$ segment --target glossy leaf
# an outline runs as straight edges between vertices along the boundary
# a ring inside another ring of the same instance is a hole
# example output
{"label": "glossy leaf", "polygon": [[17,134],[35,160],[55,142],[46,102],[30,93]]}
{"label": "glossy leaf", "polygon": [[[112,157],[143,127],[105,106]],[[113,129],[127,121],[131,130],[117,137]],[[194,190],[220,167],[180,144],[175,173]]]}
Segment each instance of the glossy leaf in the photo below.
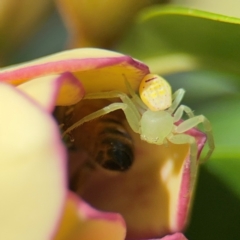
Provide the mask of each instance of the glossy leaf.
{"label": "glossy leaf", "polygon": [[228,186],[229,190],[233,191],[240,200],[240,177],[239,173],[240,169],[240,132],[239,125],[240,113],[239,109],[240,103],[240,94],[234,95],[226,95],[211,101],[211,104],[205,104],[195,112],[203,112],[210,120],[212,124],[216,145],[216,148],[212,156],[210,161],[206,165],[209,171],[216,176],[223,182]]}
{"label": "glossy leaf", "polygon": [[144,11],[140,16],[124,41],[118,49],[126,53],[145,61],[151,67],[151,72],[160,73],[169,73],[197,69],[201,68],[222,70],[240,74],[240,70],[239,66],[240,60],[240,50],[239,46],[240,38],[240,19],[186,8],[168,6],[166,7],[157,6]]}
{"label": "glossy leaf", "polygon": [[[200,172],[199,180],[194,203],[189,227],[186,232],[186,236],[188,239],[201,240],[211,240],[215,239],[219,240],[232,239],[239,239],[240,237],[239,227],[240,217],[239,213],[240,209],[240,202],[234,193],[229,187],[229,185],[225,184],[220,177],[215,175],[210,172],[207,168],[203,167]],[[220,162],[221,166],[224,164],[226,169],[229,166],[226,159],[226,163]],[[237,182],[234,184],[238,184]]]}
{"label": "glossy leaf", "polygon": [[204,115],[208,117],[212,124],[216,144],[216,148],[213,155],[212,155],[211,159],[236,159],[240,160],[240,134],[239,125],[240,113],[239,109],[240,103],[240,94],[234,95],[226,95],[219,98],[214,99],[209,103],[202,104],[198,109],[196,109],[195,113],[204,113]]}

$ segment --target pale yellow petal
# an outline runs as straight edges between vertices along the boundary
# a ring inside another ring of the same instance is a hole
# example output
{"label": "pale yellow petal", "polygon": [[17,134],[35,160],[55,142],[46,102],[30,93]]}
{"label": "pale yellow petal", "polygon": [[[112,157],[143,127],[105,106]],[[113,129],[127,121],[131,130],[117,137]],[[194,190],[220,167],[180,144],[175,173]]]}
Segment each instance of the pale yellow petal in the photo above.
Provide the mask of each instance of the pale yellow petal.
{"label": "pale yellow petal", "polygon": [[48,114],[27,96],[18,90],[9,85],[0,83],[0,109],[1,113],[0,136],[0,190],[1,194],[0,207],[0,239],[10,240],[14,239],[37,240],[50,239],[57,225],[65,201],[66,191],[65,161],[66,155],[65,150],[61,141],[57,127],[52,117]]}

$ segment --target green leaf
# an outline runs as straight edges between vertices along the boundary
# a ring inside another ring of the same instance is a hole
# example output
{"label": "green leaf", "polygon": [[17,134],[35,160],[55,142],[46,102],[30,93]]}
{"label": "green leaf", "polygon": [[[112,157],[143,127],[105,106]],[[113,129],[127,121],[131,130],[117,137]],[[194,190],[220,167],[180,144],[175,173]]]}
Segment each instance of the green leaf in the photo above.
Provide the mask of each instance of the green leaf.
{"label": "green leaf", "polygon": [[[230,190],[228,185],[224,183],[220,177],[217,177],[210,173],[204,166],[200,171],[199,179],[193,204],[192,215],[189,226],[185,234],[188,239],[199,240],[231,240],[240,239],[239,225],[240,219],[240,202],[238,197]],[[226,164],[224,168],[227,168]],[[234,183],[238,185],[238,182]]]}
{"label": "green leaf", "polygon": [[225,71],[233,73],[240,74],[240,19],[225,16],[192,9],[186,8],[168,6],[164,7],[160,6],[156,6],[146,10],[140,15],[135,24],[129,31],[129,33],[118,48],[118,50],[131,55],[142,60],[150,65],[151,71],[156,73],[163,74],[203,68]]}
{"label": "green leaf", "polygon": [[196,115],[203,113],[210,120],[213,130],[215,140],[216,148],[211,159],[218,160],[222,159],[223,160],[234,159],[240,161],[240,100],[240,94],[234,94],[236,95],[230,94],[232,95],[227,95],[215,98],[210,101],[202,103],[198,107],[194,108]]}
{"label": "green leaf", "polygon": [[240,95],[238,94],[234,95],[226,95],[219,98],[214,99],[210,102],[203,104],[196,109],[195,114],[203,113],[210,121],[213,129],[213,133],[216,147],[214,152],[212,156],[208,162],[204,165],[208,170],[212,174],[219,179],[240,199],[240,132]]}
{"label": "green leaf", "polygon": [[206,165],[206,167],[210,173],[211,173],[223,182],[226,187],[238,197],[239,201],[240,199],[240,173],[239,175],[240,169],[240,158],[236,159],[237,158],[233,159],[229,158],[221,159],[213,159],[209,161]]}
{"label": "green leaf", "polygon": [[185,88],[186,92],[182,102],[192,108],[195,109],[196,106],[204,104],[206,101],[208,105],[212,103],[212,99],[221,97],[224,95],[238,94],[240,91],[239,76],[234,76],[231,74],[225,74],[217,72],[209,71],[204,71],[200,71],[184,72],[176,74],[167,75],[163,77],[169,82],[172,87],[173,91],[175,91],[180,88]]}

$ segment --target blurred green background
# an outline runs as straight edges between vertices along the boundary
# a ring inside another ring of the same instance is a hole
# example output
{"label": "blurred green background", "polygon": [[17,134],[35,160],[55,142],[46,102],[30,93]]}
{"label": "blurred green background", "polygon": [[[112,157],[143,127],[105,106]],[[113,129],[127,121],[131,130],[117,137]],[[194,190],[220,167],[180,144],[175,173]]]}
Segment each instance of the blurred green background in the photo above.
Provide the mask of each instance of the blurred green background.
{"label": "blurred green background", "polygon": [[[187,90],[183,103],[193,108],[196,114],[204,114],[212,123],[216,144],[216,150],[210,160],[201,166],[191,220],[185,234],[191,240],[213,240],[240,239],[240,113],[240,19],[221,18],[225,21],[219,21],[219,16],[204,14],[196,12],[189,16],[184,9],[176,9],[171,12],[167,7],[162,14],[162,7],[157,7],[145,9],[138,15],[134,23],[128,28],[126,33],[112,48],[147,62],[153,71],[163,75],[171,84],[174,90],[181,87]],[[5,65],[22,62],[53,53],[66,49],[68,41],[68,33],[57,10],[53,6],[51,11],[42,18],[42,22],[21,46],[14,51],[6,61]],[[240,1],[194,0],[190,1],[178,0],[171,2],[183,6],[188,6],[240,18]],[[196,15],[201,17],[192,17]]]}

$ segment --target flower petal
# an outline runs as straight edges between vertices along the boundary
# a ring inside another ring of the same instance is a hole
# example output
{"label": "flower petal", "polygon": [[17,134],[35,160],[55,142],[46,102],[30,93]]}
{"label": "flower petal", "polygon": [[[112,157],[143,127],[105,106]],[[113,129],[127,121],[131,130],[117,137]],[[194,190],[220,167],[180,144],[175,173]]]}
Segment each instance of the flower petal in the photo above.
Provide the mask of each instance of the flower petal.
{"label": "flower petal", "polygon": [[0,81],[8,82],[12,84],[19,84],[34,78],[55,74],[60,74],[64,72],[70,72],[82,82],[85,90],[88,92],[104,91],[116,89],[117,90],[126,92],[125,78],[127,78],[136,92],[140,83],[140,82],[145,75],[149,73],[148,67],[141,62],[133,59],[131,57],[118,53],[101,49],[87,48],[83,48],[81,49],[77,49],[66,51],[23,64],[18,65],[1,69],[0,74]]}
{"label": "flower petal", "polygon": [[[133,132],[126,121],[122,111],[115,111],[107,116],[113,121],[121,122],[122,126],[121,131],[125,133],[129,136],[126,141],[132,141],[134,159],[130,168],[125,171],[114,171],[108,170],[95,163],[93,170],[87,168],[86,164],[79,167],[75,157],[70,159],[70,187],[74,191],[86,201],[96,208],[104,211],[119,212],[124,218],[127,225],[127,239],[140,239],[164,236],[169,233],[181,231],[186,225],[192,195],[192,191],[195,180],[192,176],[196,176],[198,167],[198,163],[191,163],[189,156],[189,145],[185,144],[173,144],[169,142],[168,145],[154,145],[141,140],[139,134]],[[99,119],[88,122],[72,131],[71,135],[75,141],[74,148],[86,151],[89,159],[94,159],[99,155],[101,160],[101,144],[96,144],[108,138],[98,133],[105,130],[105,122]],[[94,111],[101,108],[101,104],[106,107],[106,102],[82,100],[77,107],[82,110],[75,109],[76,113],[72,119],[73,122]],[[199,154],[206,140],[206,135],[194,129],[188,132],[197,140]],[[192,173],[192,164],[197,165],[194,170],[195,174]],[[116,140],[122,143],[121,138],[116,136]]]}
{"label": "flower petal", "polygon": [[57,0],[56,2],[59,7],[65,21],[68,29],[72,38],[72,47],[83,47],[96,46],[106,48],[111,48],[114,43],[121,38],[133,20],[138,11],[147,6],[156,3],[167,2],[164,0],[130,0],[126,1],[118,0],[113,1],[109,0],[101,1],[102,0],[92,1],[66,0]]}
{"label": "flower petal", "polygon": [[0,95],[1,99],[0,104],[1,115],[0,134],[0,152],[1,156],[0,161],[1,166],[0,171],[0,186],[1,198],[0,205],[1,239],[17,239],[34,240],[50,239],[57,224],[65,200],[66,192],[65,160],[66,154],[64,147],[60,139],[59,132],[54,120],[34,102],[17,89],[4,83],[0,83]]}
{"label": "flower petal", "polygon": [[176,234],[168,235],[160,239],[161,240],[187,240],[187,238],[181,233],[174,233]]}
{"label": "flower petal", "polygon": [[[172,224],[172,231],[181,231],[186,227],[188,219],[189,209],[191,206],[193,190],[193,188],[196,183],[197,174],[198,172],[199,162],[195,163],[194,163],[190,161],[190,157],[188,156],[185,161],[184,168],[183,168],[181,185],[179,194],[178,199],[177,213],[177,217],[174,224]],[[205,134],[194,128],[188,131],[187,132],[187,133],[195,138],[198,145],[198,156],[200,156],[200,154],[207,140],[207,138]],[[174,211],[176,210],[172,209],[174,213]]]}
{"label": "flower petal", "polygon": [[60,75],[51,75],[37,78],[21,84],[17,87],[30,96],[43,106],[47,111],[51,112],[56,105],[64,106],[67,105],[71,105],[76,103],[81,100],[84,95],[84,90],[82,84],[70,73],[64,73]]}
{"label": "flower petal", "polygon": [[77,239],[86,240],[96,239],[113,240],[124,240],[126,229],[125,224],[123,218],[119,214],[99,212],[80,199],[72,193],[70,192],[67,200],[63,217],[61,221],[60,226],[54,240],[73,240]]}
{"label": "flower petal", "polygon": [[[0,0],[0,33],[1,37],[0,52],[1,52],[0,61],[8,58],[10,54],[14,53],[14,50],[21,45],[24,41],[28,40],[30,36],[36,28],[40,26],[40,23],[46,20],[46,16],[50,13],[50,9],[53,7],[53,2],[48,0],[38,0],[34,1],[28,0],[22,0],[21,2],[14,0]],[[31,11],[28,10],[31,9]]]}

